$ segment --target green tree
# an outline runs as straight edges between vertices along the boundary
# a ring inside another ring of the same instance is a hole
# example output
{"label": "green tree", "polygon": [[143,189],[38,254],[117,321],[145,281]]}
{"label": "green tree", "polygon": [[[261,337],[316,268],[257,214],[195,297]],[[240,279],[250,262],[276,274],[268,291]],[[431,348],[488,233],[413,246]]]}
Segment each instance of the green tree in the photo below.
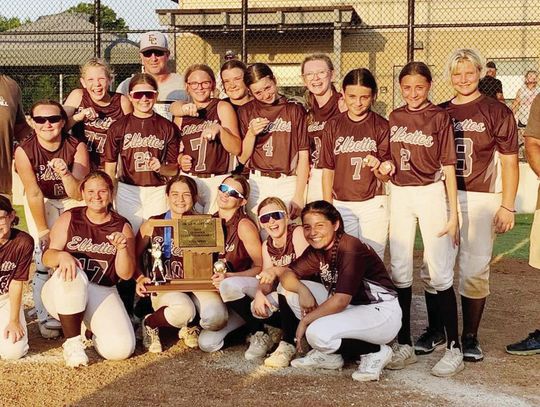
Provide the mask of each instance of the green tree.
{"label": "green tree", "polygon": [[[124,19],[117,16],[116,12],[112,9],[105,5],[101,5],[101,29],[105,31],[122,32],[128,30],[129,28]],[[90,22],[94,23],[94,3],[85,3],[83,2],[66,10],[69,12],[85,13],[90,15]]]}
{"label": "green tree", "polygon": [[28,19],[21,21],[18,17],[14,17],[8,18],[0,15],[0,32],[4,31],[18,27],[23,24],[30,22],[30,20]]}

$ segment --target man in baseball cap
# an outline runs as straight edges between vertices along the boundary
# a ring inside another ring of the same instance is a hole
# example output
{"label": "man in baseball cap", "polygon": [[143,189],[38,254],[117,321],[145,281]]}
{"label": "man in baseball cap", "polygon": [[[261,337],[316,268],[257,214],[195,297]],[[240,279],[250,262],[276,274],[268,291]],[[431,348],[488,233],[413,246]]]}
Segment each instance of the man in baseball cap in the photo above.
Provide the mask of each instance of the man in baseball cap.
{"label": "man in baseball cap", "polygon": [[486,95],[497,99],[504,102],[503,90],[502,83],[499,79],[496,79],[497,70],[496,65],[493,61],[486,62],[486,73],[484,77],[480,80],[478,89],[481,93]]}
{"label": "man in baseball cap", "polygon": [[[142,34],[140,42],[140,55],[143,71],[153,76],[156,80],[158,84],[158,95],[156,104],[154,110],[171,121],[172,117],[169,112],[170,104],[177,100],[187,100],[189,99],[185,90],[184,78],[180,75],[170,71],[169,64],[170,50],[169,52],[167,37],[161,32],[153,31]],[[127,78],[117,87],[117,92],[128,96],[128,89],[131,78]]]}

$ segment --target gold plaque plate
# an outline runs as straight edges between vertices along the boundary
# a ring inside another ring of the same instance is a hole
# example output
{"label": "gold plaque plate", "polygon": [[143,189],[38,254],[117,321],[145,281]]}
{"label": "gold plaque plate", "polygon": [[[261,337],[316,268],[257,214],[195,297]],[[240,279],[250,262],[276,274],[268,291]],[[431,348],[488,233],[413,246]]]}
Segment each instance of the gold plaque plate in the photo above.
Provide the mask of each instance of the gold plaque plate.
{"label": "gold plaque plate", "polygon": [[215,219],[195,217],[193,218],[186,217],[181,219],[180,224],[179,238],[180,238],[179,246],[183,248],[211,247],[216,246],[216,234]]}

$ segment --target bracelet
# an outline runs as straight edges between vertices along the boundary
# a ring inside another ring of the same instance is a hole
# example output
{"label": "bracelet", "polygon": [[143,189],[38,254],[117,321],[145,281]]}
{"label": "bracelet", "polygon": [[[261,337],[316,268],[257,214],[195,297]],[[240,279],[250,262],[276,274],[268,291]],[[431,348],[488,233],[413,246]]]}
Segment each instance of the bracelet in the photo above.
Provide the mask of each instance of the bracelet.
{"label": "bracelet", "polygon": [[512,210],[502,205],[500,207],[510,212],[515,214],[517,212],[514,208],[514,210]]}
{"label": "bracelet", "polygon": [[48,234],[51,231],[48,229],[44,229],[46,230],[41,231],[38,233],[38,237],[41,238]]}

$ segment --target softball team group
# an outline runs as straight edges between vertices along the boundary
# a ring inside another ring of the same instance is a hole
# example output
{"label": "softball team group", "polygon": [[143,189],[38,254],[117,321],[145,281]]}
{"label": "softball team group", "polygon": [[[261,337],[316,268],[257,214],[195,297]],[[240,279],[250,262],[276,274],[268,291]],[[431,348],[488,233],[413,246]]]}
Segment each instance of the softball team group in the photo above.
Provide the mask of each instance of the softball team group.
{"label": "softball team group", "polygon": [[[404,105],[391,112],[388,120],[371,110],[379,92],[376,79],[368,69],[357,68],[344,75],[340,93],[333,85],[335,73],[331,60],[324,54],[309,55],[301,65],[306,90],[304,106],[279,94],[277,80],[268,64],[256,63],[248,67],[238,60],[226,61],[219,73],[227,99],[217,99],[215,73],[206,65],[196,64],[186,70],[185,83],[189,99],[171,104],[172,122],[154,111],[159,89],[152,74],[134,74],[125,95],[110,92],[112,73],[107,63],[94,58],[81,67],[81,89],[73,90],[63,106],[49,99],[34,103],[30,113],[33,132],[15,151],[15,166],[25,188],[25,212],[30,235],[15,228],[18,220],[8,198],[0,198],[0,357],[14,360],[27,354],[29,344],[22,302],[22,282],[28,279],[31,260],[35,258],[34,297],[40,332],[46,338],[64,335],[63,353],[66,365],[75,367],[88,364],[85,346],[93,346],[104,359],[121,360],[131,356],[137,344],[132,322],[140,321],[143,346],[150,352],[163,352],[159,331],[174,328],[186,346],[213,353],[242,336],[248,337],[245,359],[262,359],[267,367],[340,369],[346,360],[360,361],[352,379],[360,381],[378,380],[383,369],[403,369],[440,346],[446,348],[430,373],[447,378],[465,369],[463,361],[481,361],[484,357],[477,334],[489,289],[489,267],[495,235],[514,228],[514,203],[518,184],[517,127],[511,110],[498,100],[481,95],[478,89],[485,63],[472,49],[459,49],[450,56],[446,70],[456,96],[439,106],[428,100],[433,78],[426,63],[410,62],[400,71],[399,82]],[[204,212],[222,220],[226,250],[217,256],[227,264],[226,272],[212,275],[216,291],[166,292],[151,295],[146,290],[153,261],[150,250],[161,247],[164,279],[184,277],[182,249],[173,243],[170,228],[154,228],[149,219],[177,219]],[[425,249],[421,274],[429,320],[425,332],[413,341],[411,334],[413,251],[417,223]],[[458,331],[457,303],[453,283],[456,264],[463,316],[462,331]],[[390,274],[383,263],[387,242],[390,249]],[[163,51],[146,50],[153,59],[163,57]]]}

